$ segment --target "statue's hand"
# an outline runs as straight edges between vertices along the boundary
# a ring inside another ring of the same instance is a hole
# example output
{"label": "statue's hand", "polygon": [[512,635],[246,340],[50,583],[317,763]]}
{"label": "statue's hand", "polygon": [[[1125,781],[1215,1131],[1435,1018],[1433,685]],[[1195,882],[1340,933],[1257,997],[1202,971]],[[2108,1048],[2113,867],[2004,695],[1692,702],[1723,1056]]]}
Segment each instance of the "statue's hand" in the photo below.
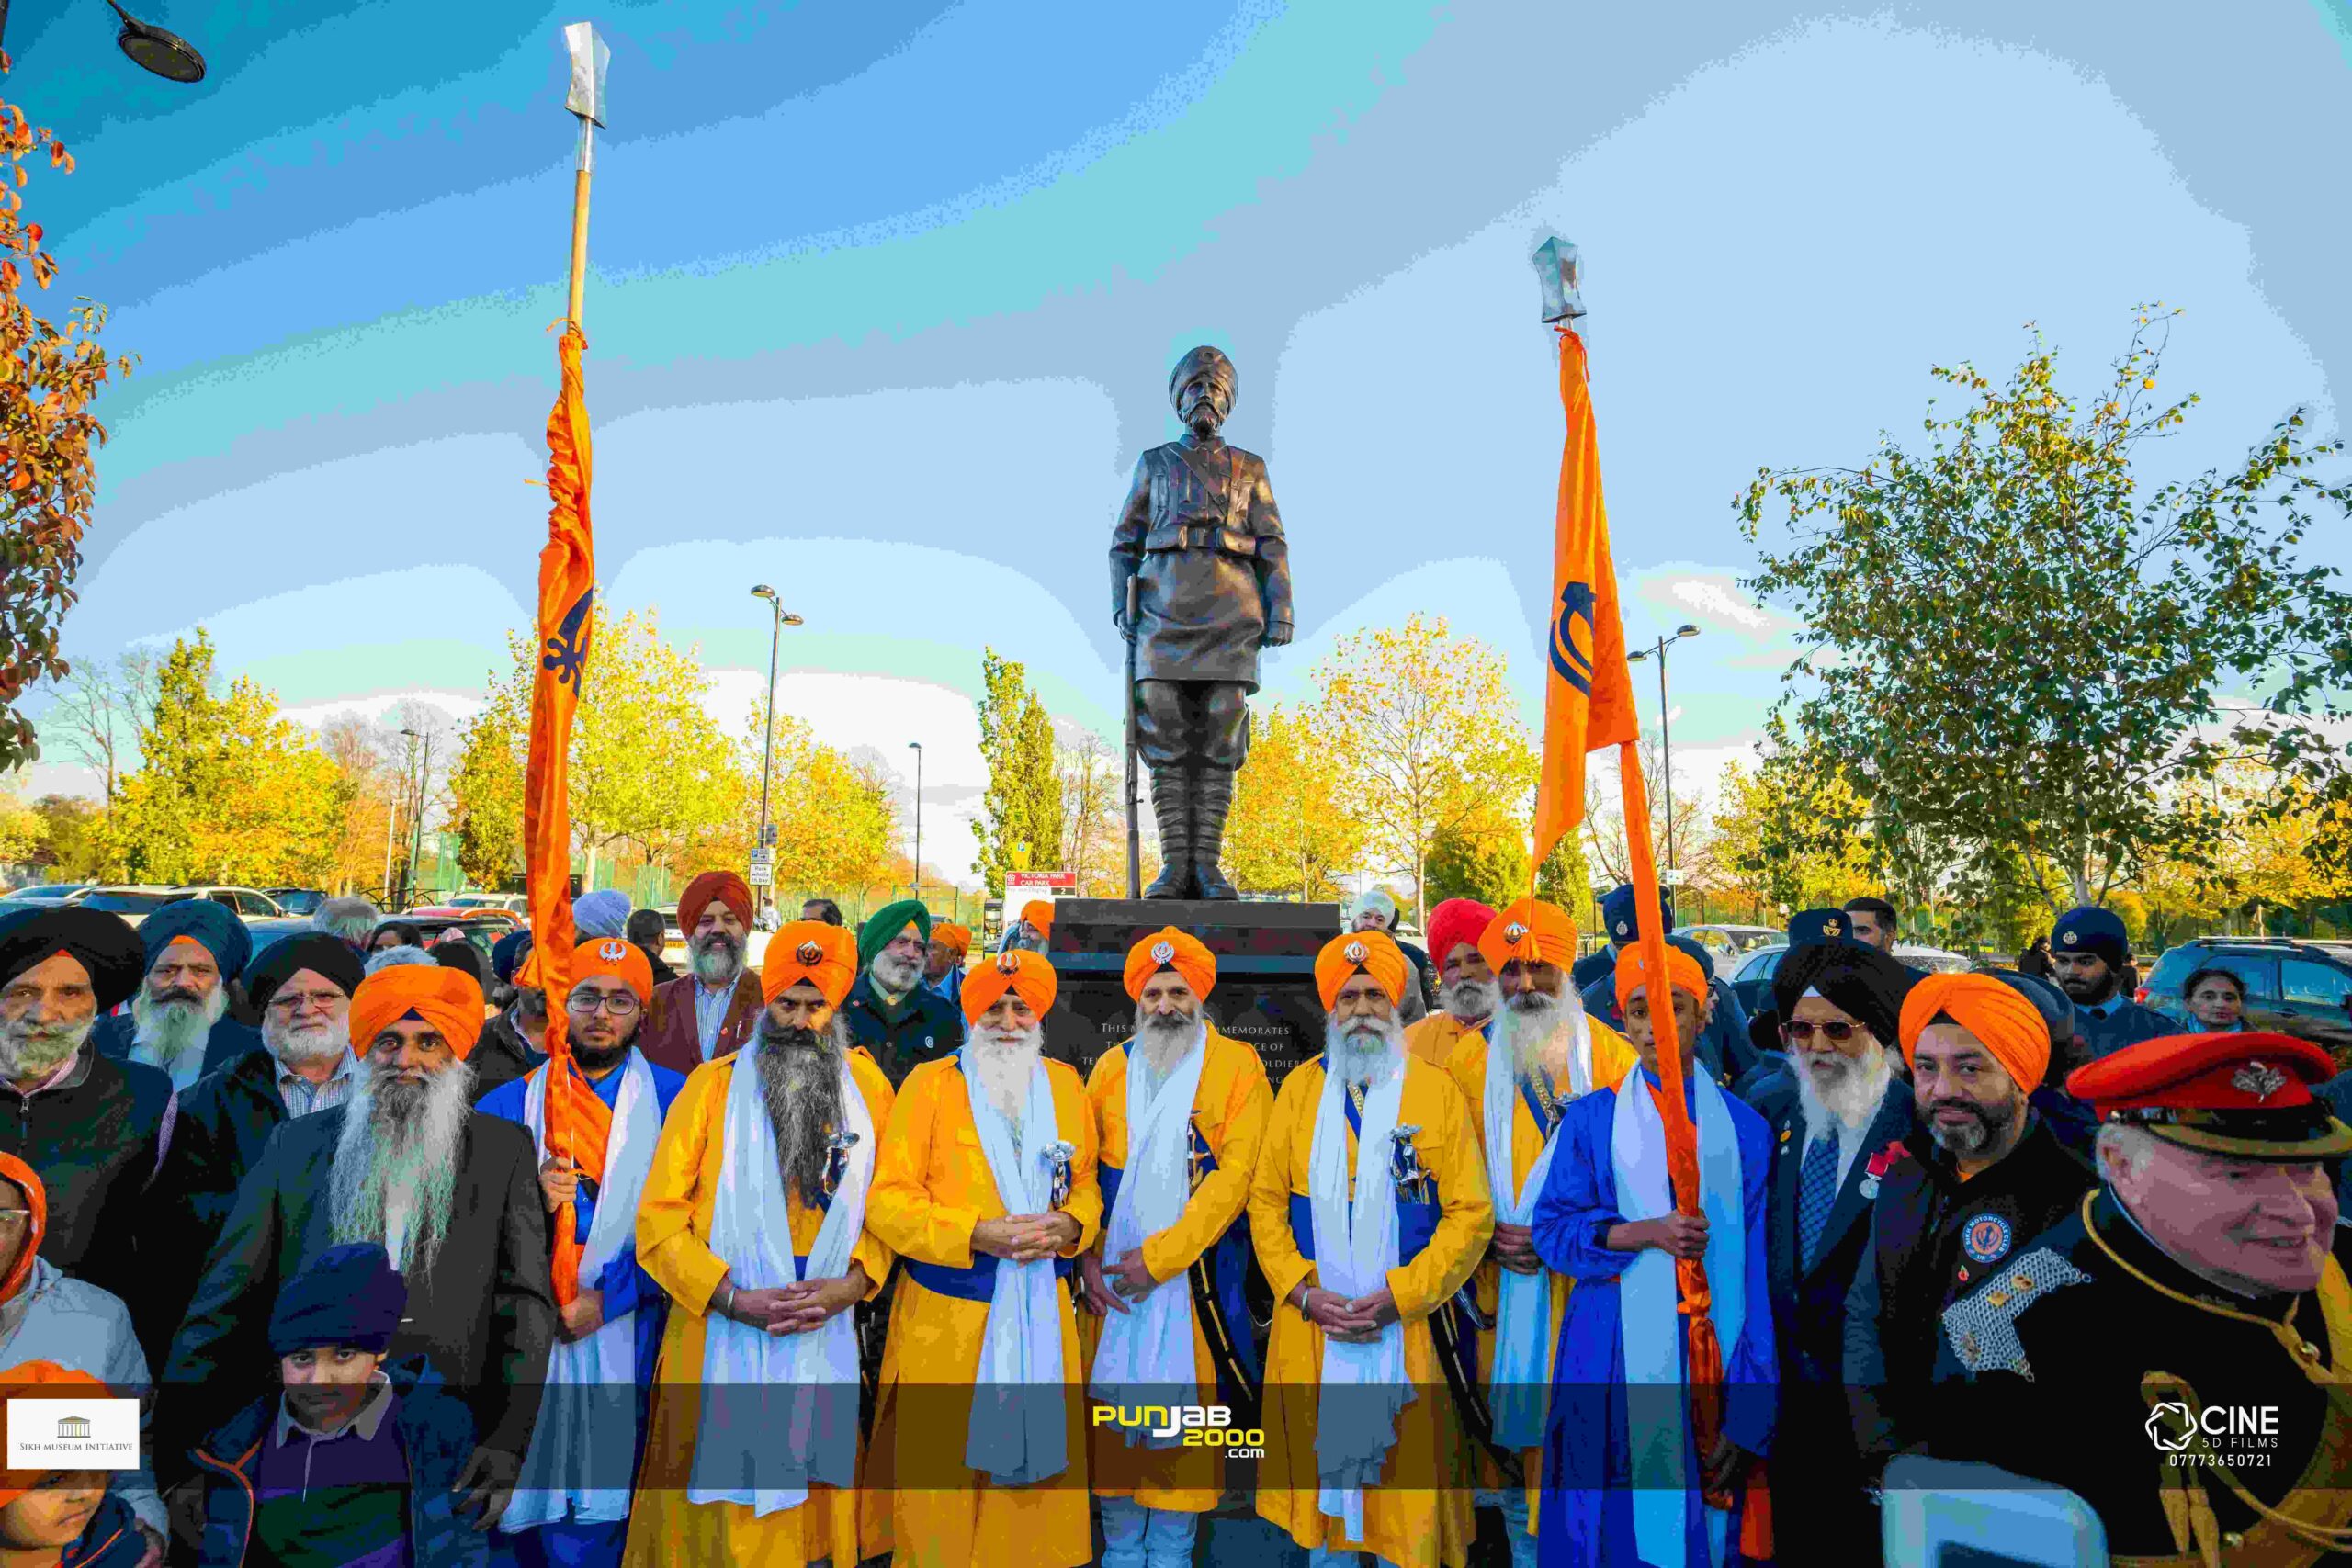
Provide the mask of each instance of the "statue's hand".
{"label": "statue's hand", "polygon": [[1261,646],[1279,647],[1288,645],[1293,639],[1293,626],[1288,623],[1269,623],[1261,638]]}

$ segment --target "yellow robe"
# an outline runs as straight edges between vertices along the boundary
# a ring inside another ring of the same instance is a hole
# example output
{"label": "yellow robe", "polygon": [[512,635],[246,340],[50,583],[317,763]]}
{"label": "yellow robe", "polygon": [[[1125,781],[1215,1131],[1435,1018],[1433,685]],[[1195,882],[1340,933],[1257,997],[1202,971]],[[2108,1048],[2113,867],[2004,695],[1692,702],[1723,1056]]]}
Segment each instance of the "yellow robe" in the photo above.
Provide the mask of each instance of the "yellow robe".
{"label": "yellow robe", "polygon": [[[989,1304],[930,1290],[903,1269],[892,1300],[866,1484],[878,1492],[888,1487],[897,1562],[955,1568],[1001,1563],[1076,1568],[1092,1558],[1087,1474],[1086,1419],[1076,1314],[1067,1291],[1060,1298],[1069,1470],[1028,1487],[1000,1487],[963,1467],[970,1397],[954,1398],[949,1390],[976,1382]],[[979,1142],[961,1063],[951,1057],[922,1064],[904,1080],[880,1151],[867,1221],[883,1241],[910,1262],[963,1269],[976,1263],[969,1238],[976,1224],[1007,1215]],[[1047,1060],[1059,1136],[1075,1146],[1065,1211],[1079,1222],[1080,1235],[1062,1255],[1071,1258],[1096,1245],[1102,1214],[1095,1120],[1081,1080],[1068,1065]]]}
{"label": "yellow robe", "polygon": [[[1447,1073],[1408,1054],[1398,1123],[1418,1125],[1412,1146],[1437,1184],[1441,1211],[1432,1239],[1418,1257],[1389,1273],[1388,1283],[1403,1320],[1406,1373],[1419,1394],[1401,1415],[1381,1487],[1363,1494],[1364,1540],[1344,1540],[1340,1522],[1320,1513],[1314,1434],[1320,1391],[1324,1333],[1287,1302],[1290,1292],[1317,1269],[1302,1254],[1292,1227],[1291,1199],[1306,1197],[1317,1118],[1326,1074],[1320,1055],[1292,1071],[1281,1089],[1251,1185],[1249,1208],[1253,1245],[1276,1302],[1267,1353],[1265,1404],[1266,1459],[1261,1463],[1257,1511],[1306,1548],[1373,1551],[1399,1568],[1464,1564],[1475,1520],[1459,1420],[1437,1359],[1428,1318],[1458,1291],[1477,1264],[1493,1232],[1493,1208],[1468,1106]],[[1349,1133],[1349,1169],[1354,1170],[1359,1150]]]}
{"label": "yellow robe", "polygon": [[[730,1151],[724,1147],[725,1111],[738,1056],[732,1054],[697,1067],[687,1078],[664,1124],[639,1209],[637,1236],[639,1263],[672,1298],[652,1392],[647,1447],[632,1510],[624,1559],[626,1568],[760,1563],[778,1565],[854,1562],[888,1550],[888,1515],[868,1502],[861,1520],[861,1493],[815,1485],[804,1506],[760,1517],[743,1504],[689,1504],[686,1490],[700,1416],[707,1310],[729,1268],[708,1246],[719,1179]],[[876,1129],[888,1125],[894,1095],[884,1074],[862,1048],[848,1056],[853,1077]],[[872,1228],[869,1199],[868,1223],[853,1251],[870,1282],[869,1300],[888,1278],[892,1258]],[[805,1257],[821,1224],[824,1212],[803,1204],[788,1187],[786,1198],[794,1252]]]}
{"label": "yellow robe", "polygon": [[[1252,1047],[1210,1030],[1191,1118],[1217,1167],[1196,1182],[1177,1223],[1145,1238],[1144,1265],[1170,1289],[1191,1289],[1182,1275],[1240,1219],[1273,1100],[1263,1064]],[[1104,1495],[1132,1495],[1148,1508],[1193,1513],[1213,1511],[1223,1491],[1223,1452],[1210,1448],[1162,1450],[1129,1445],[1114,1425],[1091,1427],[1094,1491]],[[1102,1163],[1124,1170],[1128,1159],[1128,1048],[1122,1045],[1099,1058],[1087,1087],[1098,1118]],[[1216,1365],[1196,1311],[1193,1335],[1195,1374],[1204,1404],[1216,1404]],[[1089,1312],[1080,1321],[1089,1374],[1103,1325]],[[1249,1323],[1231,1325],[1239,1336],[1252,1333]]]}
{"label": "yellow robe", "polygon": [[1432,1011],[1405,1030],[1405,1046],[1409,1053],[1440,1068],[1446,1068],[1455,1046],[1463,1040],[1478,1038],[1485,1021],[1476,1024],[1464,1024],[1446,1011]]}
{"label": "yellow robe", "polygon": [[[1472,1031],[1459,1038],[1446,1066],[1467,1101],[1473,1131],[1479,1142],[1483,1167],[1485,1129],[1484,1100],[1489,1043],[1483,1032]],[[1611,1087],[1623,1081],[1639,1058],[1636,1051],[1623,1036],[1598,1019],[1589,1019],[1593,1087]],[[1512,1181],[1523,1184],[1543,1150],[1545,1135],[1521,1097],[1515,1096],[1512,1137]],[[1491,1323],[1497,1312],[1500,1265],[1490,1254],[1482,1260],[1473,1279],[1474,1292],[1483,1315]],[[1555,1356],[1560,1325],[1574,1281],[1555,1271],[1549,1275],[1552,1329],[1549,1342]],[[1521,1455],[1532,1526],[1541,1481],[1541,1447],[1522,1450]],[[1489,1330],[1477,1336],[1477,1367],[1482,1387],[1491,1380],[1496,1336]],[[1489,1454],[1480,1449],[1475,1453],[1480,1485],[1489,1490],[1502,1484],[1502,1476]],[[1569,1078],[1565,1072],[1554,1078],[1553,1089],[1564,1102],[1573,1097]]]}

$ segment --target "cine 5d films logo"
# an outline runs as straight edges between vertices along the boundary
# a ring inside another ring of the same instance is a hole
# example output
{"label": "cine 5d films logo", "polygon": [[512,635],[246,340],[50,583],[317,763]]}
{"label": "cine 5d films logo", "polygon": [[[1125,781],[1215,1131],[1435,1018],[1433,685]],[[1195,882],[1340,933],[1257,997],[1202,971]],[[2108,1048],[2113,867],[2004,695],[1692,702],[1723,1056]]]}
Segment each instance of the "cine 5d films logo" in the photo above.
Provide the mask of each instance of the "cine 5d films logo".
{"label": "cine 5d films logo", "polygon": [[1182,1439],[1171,1446],[1222,1450],[1227,1458],[1264,1458],[1265,1430],[1233,1427],[1230,1406],[1125,1406],[1096,1404],[1091,1407],[1091,1425],[1097,1427],[1114,1425],[1124,1429],[1140,1429],[1154,1439]]}
{"label": "cine 5d films logo", "polygon": [[30,1471],[131,1470],[139,1465],[139,1401],[134,1398],[52,1398],[20,1396],[7,1401],[8,1469]]}
{"label": "cine 5d films logo", "polygon": [[2278,1406],[2207,1406],[2199,1413],[2182,1402],[2161,1402],[2152,1405],[2143,1428],[2153,1445],[2175,1466],[2202,1465],[2233,1468],[2269,1467],[2279,1446]]}

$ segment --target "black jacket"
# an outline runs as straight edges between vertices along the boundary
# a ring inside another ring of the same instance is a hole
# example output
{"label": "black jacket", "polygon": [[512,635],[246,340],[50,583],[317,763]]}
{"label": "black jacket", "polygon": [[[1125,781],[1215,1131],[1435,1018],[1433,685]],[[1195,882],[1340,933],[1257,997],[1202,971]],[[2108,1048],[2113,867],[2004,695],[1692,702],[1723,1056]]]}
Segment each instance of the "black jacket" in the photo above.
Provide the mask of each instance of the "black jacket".
{"label": "black jacket", "polygon": [[42,1179],[48,1201],[48,1229],[40,1253],[62,1269],[129,1301],[139,1294],[137,1251],[143,1199],[160,1162],[167,1112],[175,1099],[169,1077],[155,1067],[107,1059],[85,1046],[62,1083],[27,1097],[12,1085],[0,1085],[0,1148],[25,1160]]}
{"label": "black jacket", "polygon": [[[475,1112],[469,1118],[447,1234],[431,1271],[411,1276],[407,1309],[389,1352],[396,1359],[422,1353],[451,1389],[472,1405],[482,1445],[521,1459],[535,1420],[556,1325],[547,1231],[531,1134],[517,1123]],[[333,1243],[329,1194],[334,1154],[348,1109],[340,1105],[288,1122],[272,1134],[237,1198],[170,1350],[159,1395],[157,1454],[183,1455],[275,1380],[266,1329],[281,1285]]]}
{"label": "black jacket", "polygon": [[[258,1031],[225,1014],[210,1027],[200,1071],[207,1075],[228,1066],[246,1052],[262,1045]],[[91,1034],[90,1044],[102,1055],[118,1062],[129,1062],[136,1026],[130,1014],[127,1011],[109,1015],[100,1020]]]}
{"label": "black jacket", "polygon": [[533,1047],[503,1010],[486,1022],[467,1059],[475,1074],[474,1097],[476,1102],[494,1089],[524,1077],[548,1060],[546,1054]]}
{"label": "black jacket", "polygon": [[886,1016],[868,974],[861,973],[840,1010],[855,1044],[865,1045],[896,1089],[917,1065],[949,1055],[960,1048],[966,1039],[965,1020],[956,1006],[919,982],[905,1000],[901,1013],[894,1022]]}
{"label": "black jacket", "polygon": [[1905,1139],[1907,1157],[1894,1162],[1883,1179],[1872,1210],[1871,1249],[1862,1260],[1846,1305],[1845,1373],[1853,1404],[1857,1435],[1863,1453],[1881,1458],[1923,1441],[1931,1417],[1920,1401],[1937,1365],[1939,1315],[1953,1301],[1980,1286],[1986,1274],[2067,1216],[2096,1181],[2092,1172],[2064,1147],[2040,1115],[2030,1112],[2030,1128],[2008,1156],[1966,1182],[1923,1127]]}

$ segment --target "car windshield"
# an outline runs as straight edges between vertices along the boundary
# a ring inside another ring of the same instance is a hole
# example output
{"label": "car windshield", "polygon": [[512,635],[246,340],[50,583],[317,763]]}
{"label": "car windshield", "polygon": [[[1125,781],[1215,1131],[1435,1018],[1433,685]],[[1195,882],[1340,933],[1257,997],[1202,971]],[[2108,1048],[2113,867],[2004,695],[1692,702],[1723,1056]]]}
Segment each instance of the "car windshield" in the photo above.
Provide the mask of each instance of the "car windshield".
{"label": "car windshield", "polygon": [[168,904],[187,899],[188,895],[178,893],[150,893],[125,891],[101,891],[90,895],[79,901],[79,907],[110,912],[144,914],[151,913]]}
{"label": "car windshield", "polygon": [[78,885],[61,886],[36,886],[17,889],[6,896],[8,900],[25,902],[52,902],[63,900],[75,891]]}
{"label": "car windshield", "polygon": [[1786,949],[1777,949],[1773,951],[1759,953],[1749,960],[1737,977],[1740,981],[1750,981],[1770,978],[1776,971]]}

